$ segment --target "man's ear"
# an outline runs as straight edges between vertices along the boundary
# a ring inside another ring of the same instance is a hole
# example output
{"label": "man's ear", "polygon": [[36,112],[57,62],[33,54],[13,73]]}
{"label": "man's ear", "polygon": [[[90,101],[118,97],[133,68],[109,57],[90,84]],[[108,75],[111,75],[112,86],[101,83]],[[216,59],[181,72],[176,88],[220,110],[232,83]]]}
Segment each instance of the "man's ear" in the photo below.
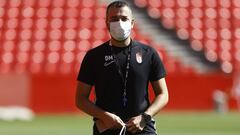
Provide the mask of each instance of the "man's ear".
{"label": "man's ear", "polygon": [[135,22],[134,18],[131,22],[131,28],[133,28],[135,23]]}

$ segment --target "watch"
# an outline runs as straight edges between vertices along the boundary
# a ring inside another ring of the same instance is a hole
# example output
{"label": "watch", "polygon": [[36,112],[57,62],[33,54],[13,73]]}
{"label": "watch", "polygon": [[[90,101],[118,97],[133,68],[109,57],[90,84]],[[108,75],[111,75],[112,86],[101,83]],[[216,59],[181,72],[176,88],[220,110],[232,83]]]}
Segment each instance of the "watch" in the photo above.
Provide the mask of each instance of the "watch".
{"label": "watch", "polygon": [[151,115],[145,114],[147,113],[142,113],[142,116],[145,122],[147,123],[151,121],[152,119]]}

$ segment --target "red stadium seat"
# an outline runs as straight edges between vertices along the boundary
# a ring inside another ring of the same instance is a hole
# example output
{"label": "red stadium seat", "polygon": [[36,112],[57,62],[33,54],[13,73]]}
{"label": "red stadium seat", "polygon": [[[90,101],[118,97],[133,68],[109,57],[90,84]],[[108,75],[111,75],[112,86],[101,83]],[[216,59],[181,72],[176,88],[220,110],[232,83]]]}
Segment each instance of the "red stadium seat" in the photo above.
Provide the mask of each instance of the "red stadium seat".
{"label": "red stadium seat", "polygon": [[204,1],[205,3],[204,4],[208,7],[213,8],[217,6],[217,0],[206,0]]}
{"label": "red stadium seat", "polygon": [[226,39],[227,40],[231,39],[232,35],[231,31],[228,29],[221,29],[220,31],[220,35],[222,39]]}
{"label": "red stadium seat", "polygon": [[234,8],[233,11],[234,18],[235,17],[238,19],[240,19],[240,13],[239,15],[240,9],[240,8]]}
{"label": "red stadium seat", "polygon": [[[7,27],[11,29],[15,29],[18,25],[18,19],[14,18],[13,19],[9,19],[7,22]],[[0,26],[1,28],[1,24]]]}
{"label": "red stadium seat", "polygon": [[[66,16],[70,18],[75,18],[79,16],[79,10],[78,12],[77,8],[68,8],[66,11]],[[87,13],[85,14],[89,14],[91,13]]]}
{"label": "red stadium seat", "polygon": [[3,51],[6,52],[12,52],[13,51],[15,47],[15,43],[12,41],[5,41],[3,44]]}
{"label": "red stadium seat", "polygon": [[236,28],[238,29],[235,29],[234,35],[236,39],[240,39],[240,28]]}
{"label": "red stadium seat", "polygon": [[40,29],[36,30],[34,37],[35,35],[35,39],[40,40],[46,39],[47,35],[47,31],[43,29]]}
{"label": "red stadium seat", "polygon": [[217,53],[213,50],[206,50],[205,53],[206,58],[210,61],[212,62],[216,62],[218,58]]}
{"label": "red stadium seat", "polygon": [[4,64],[9,64],[13,62],[14,58],[14,54],[11,52],[4,52],[2,55],[2,60]]}
{"label": "red stadium seat", "polygon": [[231,47],[231,42],[228,40],[221,40],[220,43],[220,47],[223,52],[224,50],[227,51],[231,50],[232,46]]}
{"label": "red stadium seat", "polygon": [[161,14],[161,13],[158,8],[149,8],[148,11],[149,16],[156,19],[160,18]]}
{"label": "red stadium seat", "polygon": [[25,29],[30,29],[33,25],[33,20],[30,18],[25,18],[27,19],[23,19],[21,23],[21,27]]}
{"label": "red stadium seat", "polygon": [[100,6],[96,9],[95,14],[95,16],[99,18],[99,19],[103,19],[107,16],[106,15],[105,7]]}
{"label": "red stadium seat", "polygon": [[8,40],[14,40],[16,37],[17,33],[15,29],[10,29],[8,30],[7,30],[5,34],[5,38]]}
{"label": "red stadium seat", "polygon": [[185,40],[189,38],[189,34],[187,30],[188,29],[182,28],[177,30],[177,34],[179,38]]}
{"label": "red stadium seat", "polygon": [[206,16],[211,19],[215,19],[217,16],[217,11],[213,8],[207,8],[205,11]]}
{"label": "red stadium seat", "polygon": [[231,17],[231,13],[229,9],[227,8],[221,8],[219,11],[219,13],[220,17],[228,19]]}
{"label": "red stadium seat", "polygon": [[[53,6],[57,8],[62,7],[67,3],[65,0],[53,0]],[[70,6],[72,3],[73,2],[70,2]]]}
{"label": "red stadium seat", "polygon": [[233,0],[233,2],[234,6],[239,7],[240,7],[240,0]]}
{"label": "red stadium seat", "polygon": [[82,29],[79,31],[79,35],[80,39],[84,39],[82,40],[86,39],[84,40],[89,39],[90,39],[92,33],[91,32],[89,29],[85,28],[86,29]]}
{"label": "red stadium seat", "polygon": [[163,26],[168,29],[171,29],[175,28],[175,23],[174,19],[168,18],[163,18],[162,21]]}
{"label": "red stadium seat", "polygon": [[182,19],[177,19],[176,22],[176,27],[180,29],[181,28],[188,28],[189,27],[189,23],[187,19],[184,19],[180,18]]}
{"label": "red stadium seat", "polygon": [[4,7],[6,5],[7,1],[5,0],[1,0],[0,3],[0,7]]}
{"label": "red stadium seat", "polygon": [[231,21],[229,19],[225,19],[221,18],[220,20],[219,18],[219,24],[220,28],[229,28],[233,25],[231,25]]}
{"label": "red stadium seat", "polygon": [[9,0],[9,3],[11,7],[19,7],[21,4],[21,0]]}
{"label": "red stadium seat", "polygon": [[57,18],[59,18],[63,16],[65,11],[64,12],[63,8],[53,8],[51,12],[52,17]]}
{"label": "red stadium seat", "polygon": [[38,0],[38,5],[41,7],[49,7],[51,3],[51,1],[47,0],[40,0],[39,2]]}
{"label": "red stadium seat", "polygon": [[205,34],[207,35],[205,36],[209,39],[216,39],[218,34],[217,35],[217,30],[216,29],[210,28],[211,29],[207,29]]}
{"label": "red stadium seat", "polygon": [[0,8],[0,18],[4,16],[5,12],[5,9],[1,7]]}
{"label": "red stadium seat", "polygon": [[72,40],[76,39],[77,35],[77,31],[74,29],[67,29],[64,34],[65,39],[70,40]]}
{"label": "red stadium seat", "polygon": [[194,8],[195,7],[199,8],[203,6],[203,1],[201,0],[191,0],[191,4]]}
{"label": "red stadium seat", "polygon": [[177,16],[180,18],[188,18],[189,17],[189,13],[187,9],[185,8],[178,8],[176,11]]}
{"label": "red stadium seat", "polygon": [[99,29],[106,29],[106,24],[104,19],[103,18],[99,18],[95,20],[94,24],[94,28]]}
{"label": "red stadium seat", "polygon": [[46,45],[44,41],[35,41],[33,44],[33,48],[35,52],[40,52],[45,50]]}
{"label": "red stadium seat", "polygon": [[[61,42],[57,40],[53,41],[52,40],[49,44],[49,51],[55,52],[53,51],[59,51],[61,48]],[[41,47],[43,47],[37,50],[42,50],[42,48],[44,47],[40,46]]]}
{"label": "red stadium seat", "polygon": [[21,40],[30,40],[30,39],[32,36],[32,31],[29,29],[23,29],[20,33]]}
{"label": "red stadium seat", "polygon": [[89,18],[93,17],[93,10],[92,12],[91,8],[83,8],[81,11],[81,17],[84,18]]}
{"label": "red stadium seat", "polygon": [[175,0],[163,0],[162,2],[164,6],[164,7],[171,8],[175,6]]}
{"label": "red stadium seat", "polygon": [[66,40],[68,41],[65,41],[63,45],[64,51],[69,52],[74,51],[76,48],[76,42],[75,42],[71,40]]}
{"label": "red stadium seat", "polygon": [[69,28],[74,29],[72,28],[77,28],[78,22],[79,21],[75,18],[68,18],[65,22],[65,27],[67,28]]}
{"label": "red stadium seat", "polygon": [[54,51],[53,51],[49,53],[47,59],[49,63],[54,64],[55,64],[59,61],[60,57],[59,53]]}
{"label": "red stadium seat", "polygon": [[232,62],[226,61],[224,61],[221,65],[222,70],[226,73],[231,73],[233,71],[233,67],[231,63]]}
{"label": "red stadium seat", "polygon": [[33,7],[37,2],[38,1],[32,0],[21,0],[22,2],[22,6],[27,7]]}
{"label": "red stadium seat", "polygon": [[19,9],[17,8],[11,8],[7,10],[8,12],[8,17],[11,18],[16,18],[19,14]]}
{"label": "red stadium seat", "polygon": [[34,9],[31,7],[27,7],[23,9],[22,13],[23,17],[24,17],[28,18],[33,16],[34,12]]}
{"label": "red stadium seat", "polygon": [[96,1],[94,0],[82,0],[82,6],[85,7],[93,7],[96,3]]}
{"label": "red stadium seat", "polygon": [[86,52],[90,49],[92,48],[91,45],[91,43],[87,40],[81,40],[80,42],[79,40],[77,47],[78,45],[77,49],[78,47],[78,52],[81,53],[82,52]]}
{"label": "red stadium seat", "polygon": [[196,18],[202,18],[203,16],[203,11],[199,8],[192,8],[191,13],[192,16]]}
{"label": "red stadium seat", "polygon": [[189,0],[177,0],[177,5],[180,7],[184,7],[185,8],[189,7],[190,3],[189,4]]}
{"label": "red stadium seat", "polygon": [[216,40],[208,40],[206,41],[205,42],[205,47],[207,51],[209,50],[210,51],[214,51],[216,54],[217,46],[218,48]]}
{"label": "red stadium seat", "polygon": [[193,38],[193,39],[197,39],[198,40],[203,39],[203,32],[199,29],[193,29],[191,33],[191,34]]}
{"label": "red stadium seat", "polygon": [[49,22],[48,21],[47,19],[43,18],[39,19],[36,21],[36,27],[39,29],[43,29],[47,27]]}
{"label": "red stadium seat", "polygon": [[[203,26],[203,24],[200,18],[192,18],[190,21],[192,27],[195,28],[202,28]],[[187,21],[187,20],[186,19],[186,21]]]}
{"label": "red stadium seat", "polygon": [[43,7],[41,9],[40,7],[37,11],[37,17],[42,18],[44,18],[48,16],[49,12],[47,8]]}
{"label": "red stadium seat", "polygon": [[29,59],[29,53],[25,52],[19,52],[16,57],[17,59],[17,63],[23,64],[27,63],[27,62]]}
{"label": "red stadium seat", "polygon": [[[50,25],[52,29],[58,29],[62,27],[63,25],[63,20],[59,18],[55,18],[50,21]],[[69,20],[70,19],[66,20],[66,24],[67,26],[65,27],[70,28],[71,28],[73,24],[72,23],[74,19],[72,21],[71,19],[71,23]],[[43,19],[41,21],[45,21],[42,23],[46,23],[44,25],[43,27],[38,27],[40,28],[44,28],[44,26],[46,27],[47,26],[47,22]],[[42,25],[42,24],[40,21],[40,25]]]}
{"label": "red stadium seat", "polygon": [[78,7],[80,3],[80,1],[78,0],[68,0],[67,3],[68,6],[71,7]]}
{"label": "red stadium seat", "polygon": [[162,4],[161,1],[157,0],[149,0],[148,5],[154,8],[160,8]]}
{"label": "red stadium seat", "polygon": [[219,0],[219,3],[221,7],[228,8],[231,6],[231,0]]}
{"label": "red stadium seat", "polygon": [[217,21],[214,19],[210,19],[208,18],[204,20],[205,24],[204,24],[206,28],[212,29],[213,27],[215,29],[217,26]]}
{"label": "red stadium seat", "polygon": [[34,54],[33,52],[32,59],[32,63],[35,64],[41,64],[44,60],[44,54],[41,52],[35,52]]}
{"label": "red stadium seat", "polygon": [[198,51],[202,51],[203,49],[203,42],[202,44],[201,40],[192,40],[191,42],[191,46],[193,50]]}

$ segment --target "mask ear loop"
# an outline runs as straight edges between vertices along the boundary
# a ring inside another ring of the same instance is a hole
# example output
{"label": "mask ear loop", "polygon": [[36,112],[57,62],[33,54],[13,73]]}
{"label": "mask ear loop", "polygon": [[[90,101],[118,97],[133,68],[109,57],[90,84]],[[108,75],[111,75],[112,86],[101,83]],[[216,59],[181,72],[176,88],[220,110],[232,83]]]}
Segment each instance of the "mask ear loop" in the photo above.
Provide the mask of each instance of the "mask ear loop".
{"label": "mask ear loop", "polygon": [[126,131],[126,126],[123,126],[121,129],[120,133],[118,134],[121,135],[125,135]]}

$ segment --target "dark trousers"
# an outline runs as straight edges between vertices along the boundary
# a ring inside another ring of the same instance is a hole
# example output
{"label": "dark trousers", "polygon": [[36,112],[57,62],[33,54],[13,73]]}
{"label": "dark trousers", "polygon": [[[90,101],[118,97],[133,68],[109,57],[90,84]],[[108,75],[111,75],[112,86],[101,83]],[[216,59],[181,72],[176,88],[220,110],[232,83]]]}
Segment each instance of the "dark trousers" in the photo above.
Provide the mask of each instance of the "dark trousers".
{"label": "dark trousers", "polygon": [[[153,120],[149,122],[148,122],[143,130],[144,131],[138,132],[140,133],[133,134],[127,131],[125,135],[157,135],[155,125],[155,121]],[[99,133],[95,124],[94,123],[93,130],[93,135],[119,135],[120,131],[120,129],[108,130],[104,131],[103,133]]]}

